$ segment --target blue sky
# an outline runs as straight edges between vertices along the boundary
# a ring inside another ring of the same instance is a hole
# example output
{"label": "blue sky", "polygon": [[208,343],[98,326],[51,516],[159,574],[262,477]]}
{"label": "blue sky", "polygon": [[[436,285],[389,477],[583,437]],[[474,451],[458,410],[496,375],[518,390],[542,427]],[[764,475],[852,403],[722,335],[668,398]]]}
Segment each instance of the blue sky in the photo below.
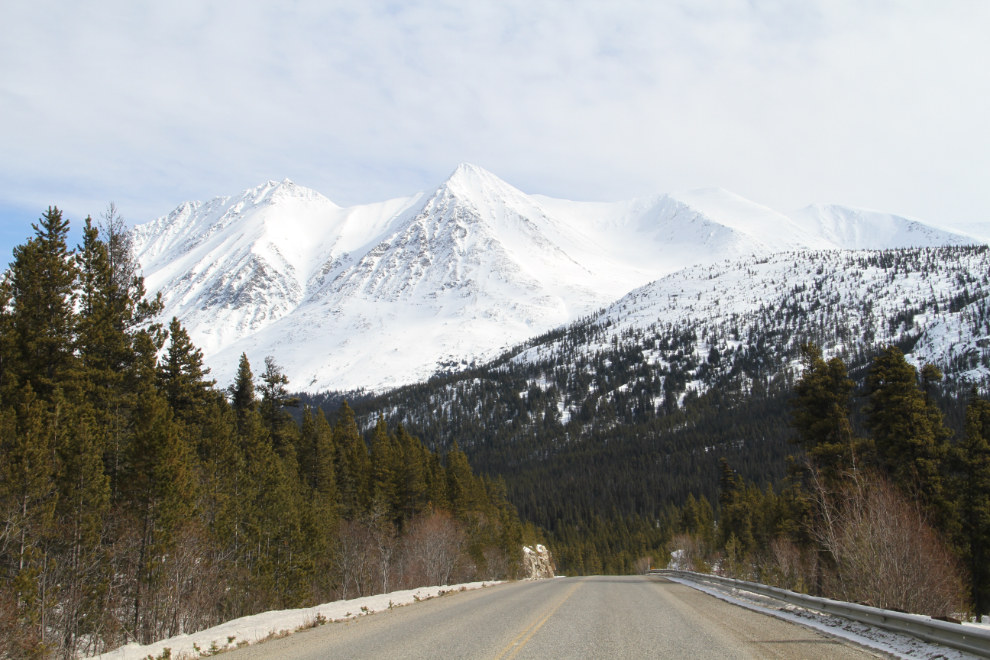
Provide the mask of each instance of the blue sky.
{"label": "blue sky", "polygon": [[694,0],[687,2],[277,2],[33,2],[1,2],[0,52],[0,252],[7,256],[48,204],[59,205],[76,224],[89,213],[95,217],[114,199],[127,221],[142,222],[167,212],[184,200],[232,194],[267,180],[289,178],[346,205],[410,194],[440,183],[461,161],[478,164],[525,191],[581,200],[610,200],[716,185],[785,212],[817,201],[870,207],[942,223],[986,221],[990,191],[990,38],[990,2],[757,2]]}

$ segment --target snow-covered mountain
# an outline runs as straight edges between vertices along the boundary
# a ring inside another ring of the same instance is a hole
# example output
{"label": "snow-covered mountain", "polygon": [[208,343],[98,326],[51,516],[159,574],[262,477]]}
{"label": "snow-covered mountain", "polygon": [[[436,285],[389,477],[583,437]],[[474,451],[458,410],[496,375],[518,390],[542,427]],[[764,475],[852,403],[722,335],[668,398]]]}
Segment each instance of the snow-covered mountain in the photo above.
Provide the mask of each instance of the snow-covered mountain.
{"label": "snow-covered mountain", "polygon": [[[844,355],[871,347],[895,344],[910,338],[912,349],[908,359],[918,366],[928,361],[952,371],[953,377],[982,382],[990,377],[990,250],[983,247],[933,250],[837,250],[778,253],[769,257],[687,268],[635,289],[587,320],[595,339],[577,343],[564,334],[549,342],[537,343],[516,355],[513,360],[536,363],[564,349],[588,356],[628,341],[640,347],[647,362],[663,353],[648,336],[661,340],[665,334],[696,336],[688,353],[699,363],[706,362],[713,348],[723,355],[748,347],[748,337],[762,335],[781,342],[772,352],[779,356],[796,355],[801,341],[816,340],[828,355]],[[975,356],[972,365],[952,362],[962,353]]]}
{"label": "snow-covered mountain", "polygon": [[318,193],[287,181],[269,182],[234,197],[182,204],[167,216],[134,228],[135,246],[150,292],[162,291],[168,317],[179,316],[222,385],[231,381],[241,352],[257,365],[269,354],[284,367],[293,388],[308,390],[380,389],[425,379],[437,370],[492,357],[505,348],[605,307],[631,290],[687,267],[808,249],[908,247],[973,243],[973,237],[878,212],[818,205],[787,216],[717,188],[610,203],[575,202],[525,194],[478,167],[462,164],[437,190],[375,204],[341,208]]}
{"label": "snow-covered mountain", "polygon": [[871,210],[834,205],[814,204],[789,214],[790,218],[806,231],[837,248],[846,249],[885,249],[889,248],[961,245],[985,242],[977,237],[951,230],[937,228],[917,220]]}

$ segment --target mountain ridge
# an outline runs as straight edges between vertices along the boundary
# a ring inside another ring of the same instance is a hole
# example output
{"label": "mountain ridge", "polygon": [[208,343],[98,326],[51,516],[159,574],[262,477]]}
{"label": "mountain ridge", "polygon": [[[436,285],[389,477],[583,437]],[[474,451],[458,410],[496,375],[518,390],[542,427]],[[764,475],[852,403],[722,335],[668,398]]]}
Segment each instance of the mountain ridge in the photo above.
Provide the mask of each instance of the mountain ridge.
{"label": "mountain ridge", "polygon": [[183,321],[220,383],[231,381],[241,352],[257,362],[272,354],[299,390],[383,389],[427,378],[438,369],[495,357],[501,350],[608,305],[634,289],[688,267],[788,251],[861,247],[909,247],[902,244],[915,239],[929,246],[972,242],[969,236],[897,216],[847,207],[819,205],[786,215],[717,188],[657,195],[614,203],[576,202],[526,194],[478,166],[462,164],[434,190],[369,205],[341,207],[317,192],[285,180],[270,181],[230,197],[181,204],[168,215],[134,228],[135,250],[151,293],[162,292],[167,314]]}

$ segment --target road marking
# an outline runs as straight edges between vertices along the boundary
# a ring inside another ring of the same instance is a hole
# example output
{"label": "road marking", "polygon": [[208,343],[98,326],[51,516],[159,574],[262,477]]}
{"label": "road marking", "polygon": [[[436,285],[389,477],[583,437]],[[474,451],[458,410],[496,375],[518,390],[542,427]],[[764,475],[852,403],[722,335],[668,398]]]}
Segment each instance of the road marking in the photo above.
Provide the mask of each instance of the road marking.
{"label": "road marking", "polygon": [[533,636],[549,619],[578,588],[583,584],[584,580],[577,582],[573,588],[559,601],[547,611],[538,616],[537,621],[526,628],[509,643],[495,658],[495,660],[512,660],[517,655]]}

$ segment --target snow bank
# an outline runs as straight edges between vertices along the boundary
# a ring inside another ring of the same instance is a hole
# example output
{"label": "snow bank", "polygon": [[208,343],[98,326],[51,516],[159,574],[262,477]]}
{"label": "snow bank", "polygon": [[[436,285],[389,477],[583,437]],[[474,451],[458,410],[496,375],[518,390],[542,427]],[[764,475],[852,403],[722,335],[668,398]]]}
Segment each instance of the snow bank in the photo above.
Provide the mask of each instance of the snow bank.
{"label": "snow bank", "polygon": [[348,600],[340,600],[308,608],[271,611],[232,620],[212,628],[185,635],[178,636],[147,645],[132,643],[96,657],[106,660],[140,660],[159,657],[166,648],[170,649],[172,658],[198,658],[216,651],[255,643],[265,639],[295,632],[301,628],[310,627],[321,623],[341,621],[436,597],[447,593],[477,589],[501,583],[489,581],[419,588]]}

